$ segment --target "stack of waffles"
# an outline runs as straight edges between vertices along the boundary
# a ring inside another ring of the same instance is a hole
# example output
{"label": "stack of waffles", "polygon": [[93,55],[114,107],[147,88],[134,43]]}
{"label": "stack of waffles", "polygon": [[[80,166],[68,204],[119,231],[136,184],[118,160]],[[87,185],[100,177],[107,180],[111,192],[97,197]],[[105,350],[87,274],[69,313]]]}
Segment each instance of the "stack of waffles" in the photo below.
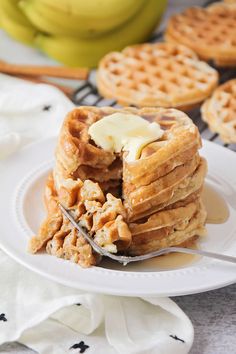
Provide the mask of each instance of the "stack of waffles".
{"label": "stack of waffles", "polygon": [[97,73],[97,83],[99,91],[104,97],[116,99],[120,104],[129,105],[134,105],[138,107],[172,107],[184,110],[192,109],[208,97],[217,85],[218,81],[218,73],[206,63],[199,60],[196,54],[190,49],[181,45],[169,43],[161,43],[147,44],[132,46],[126,48],[121,52],[113,52],[108,54],[100,61]]}
{"label": "stack of waffles", "polygon": [[216,65],[221,66],[236,66],[236,2],[231,0],[231,3],[218,2],[205,8],[195,7],[189,8],[182,13],[172,16],[168,24],[165,37],[167,41],[184,45],[193,50],[201,58],[205,60],[213,60]]}
{"label": "stack of waffles", "polygon": [[[47,216],[40,229],[38,234],[31,239],[29,247],[33,253],[46,248],[47,252],[62,258],[71,260],[85,267],[98,263],[100,259],[86,242],[70,224],[62,214],[58,206],[58,202],[62,203],[66,208],[70,209],[75,219],[80,221],[97,243],[111,252],[123,254],[137,255],[147,253],[167,246],[184,245],[198,237],[205,234],[205,225],[206,214],[201,198],[201,192],[207,167],[204,159],[199,156],[198,150],[201,146],[201,141],[197,127],[193,123],[186,114],[175,109],[145,108],[138,110],[134,108],[114,109],[110,107],[99,108],[95,107],[80,107],[69,113],[65,120],[60,133],[56,150],[56,160],[53,173],[49,175],[46,185],[44,197],[47,211]],[[135,114],[151,122],[156,121],[164,132],[161,138],[145,146],[137,160],[133,161],[126,160],[127,152],[117,153],[106,151],[96,145],[89,135],[88,130],[91,125],[104,117],[119,112],[125,114]]]}
{"label": "stack of waffles", "polygon": [[219,86],[214,92],[211,98],[206,101],[201,108],[203,120],[208,123],[209,126],[212,131],[218,133],[223,141],[226,143],[236,143],[236,79],[233,79]]}

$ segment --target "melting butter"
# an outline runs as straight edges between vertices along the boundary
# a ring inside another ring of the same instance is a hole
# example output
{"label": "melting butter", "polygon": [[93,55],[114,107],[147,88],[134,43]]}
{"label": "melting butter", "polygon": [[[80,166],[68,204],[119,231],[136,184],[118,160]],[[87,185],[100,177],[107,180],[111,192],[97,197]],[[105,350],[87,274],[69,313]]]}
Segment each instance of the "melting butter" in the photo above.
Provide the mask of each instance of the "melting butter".
{"label": "melting butter", "polygon": [[90,126],[88,132],[92,139],[96,144],[98,146],[102,148],[106,151],[114,152],[118,153],[122,151],[128,151],[126,158],[127,161],[133,161],[139,158],[142,150],[146,145],[161,138],[164,132],[156,122],[151,123],[137,115],[121,113],[115,113],[101,119]]}
{"label": "melting butter", "polygon": [[229,217],[229,208],[226,202],[222,196],[213,188],[207,184],[205,184],[203,190],[202,196],[203,202],[206,208],[207,214],[207,218],[206,222],[212,224],[220,224],[226,222]]}

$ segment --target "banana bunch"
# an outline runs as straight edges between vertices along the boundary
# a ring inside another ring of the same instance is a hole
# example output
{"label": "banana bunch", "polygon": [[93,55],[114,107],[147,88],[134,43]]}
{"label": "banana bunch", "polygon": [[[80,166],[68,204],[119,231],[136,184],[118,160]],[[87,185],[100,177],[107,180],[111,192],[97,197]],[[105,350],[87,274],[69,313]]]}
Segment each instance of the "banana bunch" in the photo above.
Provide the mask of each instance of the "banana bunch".
{"label": "banana bunch", "polygon": [[0,26],[16,39],[28,44],[35,46],[53,58],[69,66],[78,66],[95,67],[100,59],[108,52],[115,50],[120,50],[128,45],[138,43],[146,40],[157,24],[166,6],[167,0],[56,0],[1,0],[2,6],[0,16]]}
{"label": "banana bunch", "polygon": [[15,39],[29,45],[33,45],[37,30],[35,28],[28,19],[22,12],[18,7],[18,0],[1,0],[0,5],[0,24],[2,29],[3,29],[10,35]]}
{"label": "banana bunch", "polygon": [[141,8],[144,4],[145,0],[65,0],[61,1],[47,0],[20,0],[19,5],[22,10],[35,27],[44,32],[54,35],[73,36],[78,36],[84,38],[92,38],[108,32],[118,27],[123,24],[135,15]]}

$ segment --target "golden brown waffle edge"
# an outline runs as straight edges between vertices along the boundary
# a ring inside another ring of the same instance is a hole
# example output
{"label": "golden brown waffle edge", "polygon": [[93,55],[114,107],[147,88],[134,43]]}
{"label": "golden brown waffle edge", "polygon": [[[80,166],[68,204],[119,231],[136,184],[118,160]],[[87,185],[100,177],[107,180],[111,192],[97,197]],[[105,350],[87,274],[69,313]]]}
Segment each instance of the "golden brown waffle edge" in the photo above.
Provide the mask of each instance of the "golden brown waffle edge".
{"label": "golden brown waffle edge", "polygon": [[148,43],[125,48],[122,52],[113,52],[108,54],[100,61],[97,73],[97,83],[100,94],[106,98],[115,99],[122,105],[133,105],[139,107],[174,107],[183,110],[188,110],[197,106],[211,94],[218,82],[218,75],[217,71],[204,62],[199,60],[194,52],[183,45],[168,43],[163,43],[147,44]]}
{"label": "golden brown waffle edge", "polygon": [[[99,108],[86,106],[75,109],[67,115],[62,127],[58,140],[56,151],[56,162],[53,173],[49,176],[45,189],[45,201],[48,214],[37,235],[30,240],[29,248],[33,253],[46,248],[47,252],[58,257],[71,260],[85,267],[97,264],[101,260],[86,242],[61,214],[56,203],[59,201],[73,212],[76,219],[81,221],[86,228],[91,231],[94,238],[101,246],[106,246],[113,252],[119,251],[134,254],[146,253],[167,245],[181,244],[197,235],[204,234],[205,213],[201,201],[200,191],[203,183],[206,171],[206,162],[199,157],[198,150],[201,146],[201,140],[198,130],[189,117],[184,113],[174,109],[158,108],[123,108],[120,112],[137,114],[146,119],[158,122],[164,131],[163,137],[158,141],[148,144],[143,150],[139,159],[130,163],[125,162],[125,154],[117,155],[104,151],[93,143],[88,133],[89,126],[106,115],[120,111],[114,108],[108,107]],[[122,177],[123,193],[117,198],[111,194],[109,189],[117,184],[120,190]],[[133,193],[138,191],[143,200],[141,204],[132,203]],[[104,171],[110,172],[112,184],[102,191],[103,182],[110,182]],[[150,203],[150,194],[156,204],[147,209],[145,202]],[[91,176],[92,168],[96,172],[93,179],[86,179],[86,170]],[[144,229],[138,233],[141,237],[135,236],[134,225]],[[119,159],[123,159],[123,166],[119,163]],[[134,217],[130,218],[130,209]],[[134,190],[133,186],[140,186]],[[163,220],[162,226],[159,220]],[[198,170],[202,171],[199,176]]]}

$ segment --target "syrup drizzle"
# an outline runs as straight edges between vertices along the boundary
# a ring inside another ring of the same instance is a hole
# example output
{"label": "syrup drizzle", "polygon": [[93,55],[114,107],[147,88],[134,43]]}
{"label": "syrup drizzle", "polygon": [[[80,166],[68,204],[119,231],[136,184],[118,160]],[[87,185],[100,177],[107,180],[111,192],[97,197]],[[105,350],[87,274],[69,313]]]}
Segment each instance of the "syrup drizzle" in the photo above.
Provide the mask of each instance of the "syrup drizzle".
{"label": "syrup drizzle", "polygon": [[223,197],[212,187],[207,184],[205,184],[203,188],[202,199],[207,211],[207,218],[206,223],[213,224],[221,224],[227,221],[229,217],[229,209],[227,204]]}

